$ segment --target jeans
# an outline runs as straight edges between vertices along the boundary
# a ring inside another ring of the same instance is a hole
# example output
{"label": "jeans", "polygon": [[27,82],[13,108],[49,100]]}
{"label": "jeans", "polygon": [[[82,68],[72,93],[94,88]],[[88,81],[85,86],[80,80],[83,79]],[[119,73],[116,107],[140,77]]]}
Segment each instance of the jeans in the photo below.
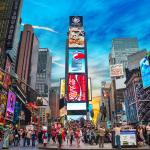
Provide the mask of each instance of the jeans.
{"label": "jeans", "polygon": [[99,139],[99,147],[104,147],[104,136],[100,136]]}
{"label": "jeans", "polygon": [[120,135],[117,135],[115,136],[116,140],[116,144],[118,148],[121,148],[120,139]]}

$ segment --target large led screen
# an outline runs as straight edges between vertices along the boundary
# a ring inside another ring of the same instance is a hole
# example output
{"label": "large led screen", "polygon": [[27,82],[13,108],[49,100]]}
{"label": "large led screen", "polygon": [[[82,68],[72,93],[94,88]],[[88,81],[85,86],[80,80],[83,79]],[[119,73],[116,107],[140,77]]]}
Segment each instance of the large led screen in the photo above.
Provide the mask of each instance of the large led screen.
{"label": "large led screen", "polygon": [[67,103],[67,110],[86,110],[86,103]]}
{"label": "large led screen", "polygon": [[69,30],[69,48],[83,48],[84,46],[84,33],[83,28],[79,27],[71,27]]}
{"label": "large led screen", "polygon": [[73,74],[69,74],[68,79],[68,96],[67,101],[74,102],[85,102],[87,100],[86,91],[86,87],[87,85],[86,80],[86,76],[84,75]]}
{"label": "large led screen", "polygon": [[80,120],[82,118],[86,119],[86,115],[67,115],[67,120]]}
{"label": "large led screen", "polygon": [[16,100],[16,95],[11,91],[9,91],[8,94],[7,104],[6,113],[6,119],[9,120],[13,120],[15,106]]}
{"label": "large led screen", "polygon": [[142,74],[143,87],[146,88],[150,86],[150,65],[148,59],[148,58],[146,55],[140,62],[141,76]]}
{"label": "large led screen", "polygon": [[69,50],[69,59],[68,63],[69,67],[69,73],[85,73],[85,51],[83,50],[77,49],[73,49],[75,50]]}

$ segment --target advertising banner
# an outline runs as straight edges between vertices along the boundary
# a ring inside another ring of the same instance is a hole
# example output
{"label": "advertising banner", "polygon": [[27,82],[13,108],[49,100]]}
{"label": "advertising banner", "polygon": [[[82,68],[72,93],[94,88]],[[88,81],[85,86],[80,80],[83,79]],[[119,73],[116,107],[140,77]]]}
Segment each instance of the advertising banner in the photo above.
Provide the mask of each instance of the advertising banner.
{"label": "advertising banner", "polygon": [[3,85],[4,77],[4,72],[0,70],[0,85]]}
{"label": "advertising banner", "polygon": [[121,146],[136,146],[137,145],[136,136],[136,130],[127,130],[125,131],[121,131],[120,134],[120,140]]}
{"label": "advertising banner", "polygon": [[75,27],[82,27],[83,25],[83,17],[81,16],[70,16],[70,26]]}
{"label": "advertising banner", "polygon": [[7,97],[4,93],[0,92],[0,112],[4,115],[5,110],[7,101]]}
{"label": "advertising banner", "polygon": [[92,99],[92,95],[91,82],[91,78],[88,78],[88,100],[91,101]]}
{"label": "advertising banner", "polygon": [[8,90],[10,85],[11,85],[11,78],[9,74],[5,73],[3,84],[3,88],[6,90]]}
{"label": "advertising banner", "polygon": [[123,65],[121,64],[116,64],[114,65],[110,65],[110,76],[113,77],[118,77],[124,75],[123,69]]}
{"label": "advertising banner", "polygon": [[83,50],[77,49],[73,49],[75,50],[69,50],[69,59],[68,63],[69,67],[69,73],[85,73],[85,51]]}
{"label": "advertising banner", "polygon": [[146,88],[150,87],[150,66],[148,56],[145,56],[140,62],[141,76],[142,74],[143,87]]}
{"label": "advertising banner", "polygon": [[73,74],[69,74],[68,81],[68,96],[67,100],[71,102],[86,102],[87,99],[86,94],[86,76],[84,75]]}
{"label": "advertising banner", "polygon": [[83,48],[84,46],[84,33],[83,28],[79,27],[71,27],[69,30],[69,48]]}
{"label": "advertising banner", "polygon": [[7,106],[6,110],[6,114],[5,118],[8,120],[12,121],[13,119],[15,106],[16,100],[16,95],[11,91],[8,92]]}
{"label": "advertising banner", "polygon": [[66,97],[65,96],[65,79],[60,79],[60,98]]}

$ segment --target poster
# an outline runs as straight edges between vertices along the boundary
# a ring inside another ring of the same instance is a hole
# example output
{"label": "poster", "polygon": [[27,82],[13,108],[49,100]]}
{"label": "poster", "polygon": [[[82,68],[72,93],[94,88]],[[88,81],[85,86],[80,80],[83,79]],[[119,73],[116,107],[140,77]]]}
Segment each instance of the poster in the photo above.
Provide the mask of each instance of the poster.
{"label": "poster", "polygon": [[6,116],[4,117],[8,120],[12,120],[11,121],[13,120],[15,105],[16,101],[16,95],[11,91],[9,91],[8,94],[7,105],[6,112]]}
{"label": "poster", "polygon": [[81,16],[70,16],[70,26],[75,27],[82,27],[83,25],[83,17]]}
{"label": "poster", "polygon": [[123,69],[123,65],[121,64],[117,64],[113,65],[110,65],[110,76],[113,77],[117,77],[125,75],[124,74]]}
{"label": "poster", "polygon": [[77,49],[71,50],[70,48],[69,53],[69,59],[68,63],[69,67],[69,73],[85,73],[85,51],[83,50]]}
{"label": "poster", "polygon": [[84,46],[84,33],[83,28],[71,27],[69,30],[69,48],[83,48]]}
{"label": "poster", "polygon": [[69,74],[68,83],[68,96],[67,100],[71,102],[85,102],[87,100],[86,87],[87,86],[86,83],[86,76],[84,75],[73,74]]}

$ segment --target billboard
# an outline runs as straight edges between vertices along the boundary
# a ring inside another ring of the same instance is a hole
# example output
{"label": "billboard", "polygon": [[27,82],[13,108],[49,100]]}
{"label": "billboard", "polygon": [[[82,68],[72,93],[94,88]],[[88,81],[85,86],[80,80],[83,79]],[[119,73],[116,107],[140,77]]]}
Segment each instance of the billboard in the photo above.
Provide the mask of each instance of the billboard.
{"label": "billboard", "polygon": [[70,48],[83,48],[84,46],[84,33],[83,28],[79,27],[71,27],[69,30],[69,45],[68,43],[69,47]]}
{"label": "billboard", "polygon": [[70,16],[70,26],[75,27],[82,27],[83,25],[83,17],[81,16]]}
{"label": "billboard", "polygon": [[69,74],[68,77],[68,96],[67,101],[72,102],[86,102],[87,99],[86,94],[86,85],[87,87],[86,83],[87,85],[86,80],[86,75],[80,74],[81,75],[75,74]]}
{"label": "billboard", "polygon": [[67,103],[67,110],[86,110],[86,103]]}
{"label": "billboard", "polygon": [[0,70],[0,85],[3,85],[4,78],[4,74],[5,75],[3,71]]}
{"label": "billboard", "polygon": [[82,48],[82,50],[78,49],[72,49],[74,50],[69,50],[69,59],[68,61],[69,71],[67,72],[72,73],[85,73],[85,52]]}
{"label": "billboard", "polygon": [[113,77],[118,77],[124,75],[123,69],[123,65],[121,64],[116,64],[114,65],[110,65],[110,76]]}
{"label": "billboard", "polygon": [[91,78],[88,78],[88,100],[91,101],[92,99],[92,95],[91,82]]}
{"label": "billboard", "polygon": [[136,138],[137,140],[136,135],[136,130],[124,130],[126,131],[121,131],[120,134],[120,140],[121,146],[136,146],[137,145],[137,141]]}
{"label": "billboard", "polygon": [[8,120],[12,120],[11,121],[13,120],[15,105],[16,101],[16,95],[11,91],[9,91],[8,94],[7,105],[6,112],[6,116],[4,117]]}
{"label": "billboard", "polygon": [[140,62],[141,76],[142,76],[143,86],[144,88],[148,88],[150,85],[150,66],[148,56],[145,56]]}
{"label": "billboard", "polygon": [[65,96],[65,79],[60,79],[60,98],[66,97]]}

